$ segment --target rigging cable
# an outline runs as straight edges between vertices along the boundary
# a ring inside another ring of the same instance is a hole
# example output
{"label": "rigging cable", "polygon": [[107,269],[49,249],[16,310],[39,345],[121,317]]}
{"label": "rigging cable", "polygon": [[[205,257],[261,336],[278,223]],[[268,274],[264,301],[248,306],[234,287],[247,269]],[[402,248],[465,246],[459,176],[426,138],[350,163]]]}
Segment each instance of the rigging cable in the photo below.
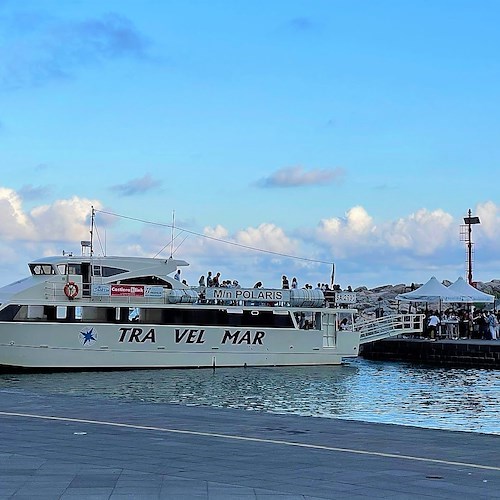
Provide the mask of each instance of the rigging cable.
{"label": "rigging cable", "polygon": [[[176,228],[180,231],[211,240],[246,249],[293,259],[316,263],[332,265],[332,262],[325,261],[291,255],[269,250],[266,250],[238,243],[225,240],[186,229],[177,226]],[[142,223],[159,226],[173,229],[173,225],[169,224],[161,223],[114,213],[102,210],[95,209],[96,212]]]}

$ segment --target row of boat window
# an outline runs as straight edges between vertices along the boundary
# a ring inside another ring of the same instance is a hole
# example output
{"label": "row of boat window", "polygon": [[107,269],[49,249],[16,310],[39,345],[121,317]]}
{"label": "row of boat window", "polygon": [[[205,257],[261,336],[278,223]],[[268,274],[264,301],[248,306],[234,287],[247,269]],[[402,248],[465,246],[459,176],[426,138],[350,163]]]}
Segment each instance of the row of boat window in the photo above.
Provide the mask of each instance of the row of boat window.
{"label": "row of boat window", "polygon": [[[61,264],[57,264],[57,269],[51,264],[43,264],[33,263],[29,265],[32,276],[33,275],[54,275],[58,274],[65,275],[83,275],[82,268],[82,264],[77,263]],[[107,266],[103,266],[93,265],[93,275],[96,276],[109,277],[128,272],[124,269]]]}
{"label": "row of boat window", "polygon": [[[294,324],[290,314],[275,314],[271,311],[255,311],[245,310],[238,312],[234,312],[223,309],[194,309],[172,308],[165,309],[153,308],[105,307],[100,308],[80,306],[40,306],[10,305],[0,311],[0,321],[30,321],[116,323],[170,324],[175,325],[198,326],[293,328]],[[314,322],[312,317],[306,324],[303,317],[297,317],[297,322],[301,328],[314,328],[313,323],[319,327],[320,321],[319,316]]]}

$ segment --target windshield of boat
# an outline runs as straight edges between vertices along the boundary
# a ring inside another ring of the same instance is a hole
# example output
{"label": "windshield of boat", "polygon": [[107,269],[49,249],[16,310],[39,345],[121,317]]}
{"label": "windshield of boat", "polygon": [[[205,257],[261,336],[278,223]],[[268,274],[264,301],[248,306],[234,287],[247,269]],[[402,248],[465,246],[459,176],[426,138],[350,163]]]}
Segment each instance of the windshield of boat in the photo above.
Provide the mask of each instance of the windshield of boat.
{"label": "windshield of boat", "polygon": [[29,264],[29,265],[32,275],[52,275],[57,274],[54,268],[51,264]]}

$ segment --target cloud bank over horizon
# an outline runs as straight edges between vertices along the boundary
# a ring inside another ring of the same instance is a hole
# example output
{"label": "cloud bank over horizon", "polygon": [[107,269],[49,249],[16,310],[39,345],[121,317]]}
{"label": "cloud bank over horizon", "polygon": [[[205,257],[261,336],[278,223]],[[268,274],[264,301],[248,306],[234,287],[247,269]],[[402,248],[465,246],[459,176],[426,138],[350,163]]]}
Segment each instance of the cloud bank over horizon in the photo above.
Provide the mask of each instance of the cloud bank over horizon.
{"label": "cloud bank over horizon", "polygon": [[[376,286],[391,282],[423,282],[434,274],[440,279],[455,279],[465,273],[465,247],[459,236],[459,228],[463,221],[441,209],[430,211],[424,208],[394,220],[376,221],[363,206],[357,205],[348,209],[342,217],[326,217],[318,221],[314,228],[298,227],[290,232],[267,220],[256,226],[240,228],[232,233],[221,225],[207,225],[198,230],[203,221],[190,222],[190,227],[176,227],[176,237],[174,241],[175,257],[187,260],[191,265],[184,273],[191,283],[196,283],[198,274],[205,274],[208,269],[217,270],[247,286],[260,279],[270,286],[279,286],[281,274],[297,275],[302,282],[326,282],[330,261],[335,263],[337,276],[341,284]],[[103,206],[101,201],[74,196],[25,209],[21,194],[9,188],[0,187],[0,208],[4,214],[0,226],[0,256],[3,284],[24,277],[17,274],[30,260],[45,255],[61,254],[62,249],[77,251],[81,239],[88,239],[91,206],[97,209],[97,222],[106,229],[111,253],[163,257],[171,251],[171,227],[167,222],[164,227],[140,226],[126,231],[115,229],[111,216],[99,213]],[[500,263],[497,250],[500,244],[500,207],[492,201],[484,201],[474,208],[482,223],[474,228],[473,239],[476,244],[476,276],[480,273],[483,281],[500,278]],[[135,214],[121,214],[132,219]]]}

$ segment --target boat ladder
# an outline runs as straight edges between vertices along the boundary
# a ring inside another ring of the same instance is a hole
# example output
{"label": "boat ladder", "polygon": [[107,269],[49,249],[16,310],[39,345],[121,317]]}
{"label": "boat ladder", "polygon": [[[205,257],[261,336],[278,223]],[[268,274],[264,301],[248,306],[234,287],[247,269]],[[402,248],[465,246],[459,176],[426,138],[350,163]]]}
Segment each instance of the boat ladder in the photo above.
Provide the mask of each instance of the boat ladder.
{"label": "boat ladder", "polygon": [[360,333],[360,344],[376,341],[395,336],[406,334],[417,334],[423,332],[425,314],[392,314],[392,315],[384,316],[380,318],[370,319],[361,319],[354,324],[354,329]]}

